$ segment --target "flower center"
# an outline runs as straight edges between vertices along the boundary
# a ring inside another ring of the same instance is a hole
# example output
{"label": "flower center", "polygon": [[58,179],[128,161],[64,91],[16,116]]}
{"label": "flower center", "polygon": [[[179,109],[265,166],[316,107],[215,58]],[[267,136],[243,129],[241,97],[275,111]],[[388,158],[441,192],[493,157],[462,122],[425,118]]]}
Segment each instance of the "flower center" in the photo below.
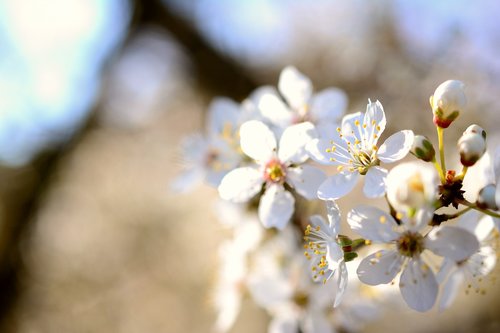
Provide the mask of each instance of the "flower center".
{"label": "flower center", "polygon": [[424,238],[420,233],[408,231],[401,236],[397,241],[397,248],[400,253],[401,254],[408,257],[413,257],[420,254],[424,249]]}
{"label": "flower center", "polygon": [[286,176],[286,167],[277,160],[272,160],[266,164],[264,172],[264,178],[268,181],[275,183],[280,183],[280,184],[284,183]]}
{"label": "flower center", "polygon": [[314,281],[323,281],[324,284],[334,274],[328,268],[328,262],[326,258],[327,252],[327,244],[329,241],[333,241],[329,235],[322,230],[320,226],[314,226],[308,225],[304,232],[304,240],[307,242],[303,245],[305,250],[304,255],[306,259],[312,261],[311,266]]}
{"label": "flower center", "polygon": [[304,308],[308,305],[309,301],[309,295],[306,293],[301,291],[297,291],[293,296],[293,302],[298,306],[302,308]]}
{"label": "flower center", "polygon": [[349,163],[354,166],[353,167],[357,168],[358,172],[362,175],[365,175],[370,167],[372,166],[379,165],[380,163],[373,152],[369,153],[363,150],[361,151],[353,152],[352,154],[353,160]]}
{"label": "flower center", "polygon": [[212,148],[207,152],[207,153],[205,157],[205,165],[211,169],[215,170],[219,170],[223,168],[219,160],[220,154],[219,150]]}

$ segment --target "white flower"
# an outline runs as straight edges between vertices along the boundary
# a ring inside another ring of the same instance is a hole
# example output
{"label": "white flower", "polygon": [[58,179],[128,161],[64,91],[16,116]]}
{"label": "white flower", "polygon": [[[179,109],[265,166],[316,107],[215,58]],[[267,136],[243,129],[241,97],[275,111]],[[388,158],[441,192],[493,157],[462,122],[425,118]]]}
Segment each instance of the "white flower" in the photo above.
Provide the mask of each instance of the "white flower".
{"label": "white flower", "polygon": [[219,256],[221,263],[220,269],[214,295],[215,307],[218,315],[215,325],[218,332],[226,332],[233,326],[241,307],[241,302],[246,287],[247,261],[247,253],[242,249],[237,241],[233,240],[223,242],[219,249]]}
{"label": "white flower", "polygon": [[243,124],[240,129],[241,148],[244,153],[255,161],[257,165],[242,167],[229,172],[222,180],[218,189],[221,198],[235,202],[246,202],[259,193],[264,185],[265,189],[259,203],[259,218],[266,228],[275,227],[282,230],[293,214],[295,198],[285,188],[285,184],[295,189],[296,192],[307,199],[314,199],[318,187],[326,176],[322,171],[314,167],[302,164],[309,158],[304,148],[305,144],[313,138],[314,129],[311,123],[303,123],[291,126],[284,131],[278,144],[272,131],[263,123],[259,121],[250,121]]}
{"label": "white flower", "polygon": [[377,146],[378,140],[385,128],[386,120],[382,105],[378,100],[375,104],[369,101],[365,115],[360,112],[348,115],[343,118],[342,127],[337,129],[338,133],[311,141],[307,146],[308,151],[313,159],[320,163],[330,165],[338,165],[341,172],[328,178],[318,189],[318,198],[325,200],[335,200],[347,194],[354,188],[360,175],[366,175],[364,192],[367,197],[379,197],[385,194],[385,181],[387,170],[379,166],[380,162],[391,163],[404,158],[412,147],[414,135],[412,131],[404,130],[396,133],[389,137],[381,146]]}
{"label": "white flower", "polygon": [[306,227],[304,240],[306,241],[305,247],[306,249],[305,255],[308,260],[311,260],[311,268],[314,281],[322,281],[325,285],[332,277],[336,288],[336,293],[334,301],[334,307],[338,306],[346,289],[348,280],[347,269],[344,259],[344,252],[337,239],[340,228],[340,211],[336,203],[330,201],[327,203],[328,223],[319,215],[315,215],[310,218],[311,224]]}
{"label": "white flower", "polygon": [[208,119],[205,134],[197,134],[189,136],[182,142],[182,147],[184,162],[187,164],[186,171],[177,178],[172,185],[173,190],[181,192],[186,192],[203,181],[207,182],[211,186],[217,187],[224,176],[231,170],[238,166],[241,162],[243,157],[240,152],[238,139],[239,135],[238,130],[243,120],[246,119],[247,115],[238,104],[229,99],[223,98],[217,98],[212,101],[208,111]]}
{"label": "white flower", "polygon": [[345,92],[337,88],[328,88],[313,95],[313,87],[311,81],[294,67],[288,66],[281,72],[278,85],[279,93],[273,87],[263,87],[254,92],[250,98],[260,111],[263,118],[268,122],[279,129],[284,129],[293,124],[308,121],[315,125],[319,134],[327,132],[336,127],[347,106],[348,100]]}
{"label": "white flower", "polygon": [[461,81],[455,80],[448,80],[439,85],[435,91],[433,96],[430,97],[430,102],[434,116],[434,123],[442,128],[446,128],[457,118],[459,114],[466,106],[466,99],[464,91],[464,85]]}
{"label": "white flower", "polygon": [[472,234],[460,228],[451,226],[442,226],[434,229],[424,236],[419,232],[432,217],[432,213],[421,209],[412,220],[401,216],[402,223],[400,227],[392,216],[376,208],[368,206],[359,206],[348,213],[347,219],[352,229],[357,232],[363,237],[374,242],[391,244],[391,249],[379,251],[370,255],[362,260],[357,270],[358,277],[364,283],[371,285],[390,283],[402,269],[399,286],[403,298],[412,309],[423,312],[433,308],[438,292],[438,284],[431,268],[425,261],[422,255],[424,251],[428,249],[437,255],[457,261],[463,260],[477,251],[478,247],[478,242]]}
{"label": "white flower", "polygon": [[455,298],[461,286],[464,282],[468,282],[468,289],[475,285],[477,293],[481,291],[477,285],[481,279],[492,271],[496,264],[496,253],[490,244],[491,242],[491,235],[494,229],[495,224],[493,220],[490,216],[484,216],[478,221],[479,213],[470,211],[463,215],[458,222],[457,226],[474,234],[480,244],[479,250],[467,258],[457,261],[449,259],[445,259],[437,276],[438,280],[443,282],[443,290],[439,304],[439,309],[443,310],[449,307]]}
{"label": "white flower", "polygon": [[392,206],[398,211],[408,213],[424,207],[430,208],[435,201],[438,191],[439,179],[435,168],[426,163],[416,162],[408,162],[399,164],[390,171],[387,177],[387,197]]}
{"label": "white flower", "polygon": [[[307,262],[298,251],[296,238],[290,238],[290,234],[285,231],[294,231],[287,228],[282,232],[278,234],[261,247],[254,257],[254,264],[248,278],[248,286],[250,294],[257,305],[265,309],[272,317],[269,327],[268,332],[273,333],[294,333],[300,331],[307,333],[314,333],[333,332],[333,326],[328,317],[328,311],[331,307],[330,298],[332,284],[328,283],[324,285],[314,284],[309,277],[307,271]],[[292,251],[291,246],[295,246]]]}
{"label": "white flower", "polygon": [[222,214],[224,219],[232,219],[237,220],[225,225],[233,226],[233,237],[230,241],[226,241],[221,244],[219,248],[220,268],[214,295],[217,314],[216,329],[221,332],[226,332],[231,328],[239,312],[244,293],[246,290],[246,283],[248,271],[248,255],[257,249],[264,235],[264,230],[256,215],[247,211],[242,207],[234,207],[228,206],[229,202],[224,202],[225,205],[219,204],[217,208],[218,215]]}

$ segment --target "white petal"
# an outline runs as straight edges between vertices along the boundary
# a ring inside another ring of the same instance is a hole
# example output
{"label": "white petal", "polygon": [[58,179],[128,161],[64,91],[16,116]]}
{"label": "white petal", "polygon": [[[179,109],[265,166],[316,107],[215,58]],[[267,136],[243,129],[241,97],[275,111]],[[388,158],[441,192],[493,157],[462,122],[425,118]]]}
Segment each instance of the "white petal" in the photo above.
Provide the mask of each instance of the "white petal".
{"label": "white petal", "polygon": [[348,100],[346,93],[342,90],[337,88],[328,88],[318,93],[316,93],[312,99],[309,113],[310,112],[314,120],[318,122],[328,121],[335,122],[339,121],[344,112],[347,108]]}
{"label": "white petal", "polygon": [[324,200],[335,200],[340,198],[351,192],[357,182],[359,174],[356,172],[353,173],[349,172],[341,172],[341,173],[331,176],[324,181],[321,185],[318,190],[318,198]]}
{"label": "white petal", "polygon": [[338,279],[337,277],[338,284],[334,302],[334,307],[337,307],[340,303],[347,287],[348,281],[348,271],[346,265],[344,261],[342,261],[339,266],[335,274],[338,274]]}
{"label": "white petal", "polygon": [[327,251],[326,258],[329,264],[329,268],[332,270],[337,270],[339,261],[343,260],[344,254],[342,249],[339,244],[334,241],[334,242],[327,243]]}
{"label": "white petal", "polygon": [[393,241],[399,237],[399,233],[393,230],[398,225],[392,216],[377,208],[364,205],[360,205],[350,211],[347,216],[347,220],[352,230],[356,232],[364,238],[376,242],[380,242],[387,243]]}
{"label": "white petal", "polygon": [[198,167],[196,167],[189,170],[187,170],[174,179],[174,180],[170,185],[170,189],[175,192],[182,193],[186,193],[193,189],[195,186],[200,184],[203,180],[205,176],[205,173],[203,169]]}
{"label": "white petal", "polygon": [[387,284],[393,280],[400,270],[404,259],[394,250],[382,250],[365,257],[359,264],[357,271],[357,275],[362,282],[369,285]]}
{"label": "white petal", "polygon": [[405,300],[409,307],[417,311],[422,312],[430,310],[435,303],[438,291],[438,284],[434,275],[430,267],[422,261],[418,259],[411,259],[401,275],[400,282],[400,290],[404,300]]}
{"label": "white petal", "polygon": [[315,123],[315,125],[316,131],[318,135],[318,138],[322,138],[326,139],[330,137],[331,136],[338,136],[337,128],[339,128],[339,124],[338,122],[334,122],[326,121],[327,122]]}
{"label": "white petal", "polygon": [[409,218],[405,215],[402,220],[403,223],[407,229],[416,232],[420,231],[423,228],[432,220],[435,210],[433,206],[424,206],[418,210],[414,218]]}
{"label": "white petal", "polygon": [[244,123],[240,129],[240,143],[242,151],[247,155],[257,161],[265,163],[276,154],[277,143],[273,132],[263,123],[259,121],[252,120]]}
{"label": "white petal", "polygon": [[333,240],[336,238],[337,234],[333,228],[326,222],[322,216],[318,215],[314,215],[309,218],[310,223],[313,228],[319,226],[321,230],[327,234]]}
{"label": "white petal", "polygon": [[436,275],[436,279],[438,283],[438,284],[442,284],[447,278],[449,274],[454,271],[457,267],[456,262],[450,259],[445,258],[442,263],[440,268],[437,274]]}
{"label": "white petal", "polygon": [[341,221],[341,212],[338,206],[335,201],[334,201],[328,200],[330,201],[326,201],[326,204],[327,216],[331,230],[332,230],[333,234],[337,235],[340,231]]}
{"label": "white petal", "polygon": [[320,185],[324,182],[326,178],[326,174],[321,170],[315,167],[307,165],[302,165],[296,167],[287,169],[287,181],[299,194],[307,199],[312,200],[316,198],[318,189]]}
{"label": "white petal", "polygon": [[376,166],[374,167],[370,167],[364,179],[365,182],[363,190],[365,195],[369,198],[373,198],[380,197],[384,195],[386,191],[386,186],[385,181],[388,173],[386,169]]}
{"label": "white petal", "polygon": [[496,265],[497,258],[495,250],[489,246],[482,246],[478,252],[474,254],[468,259],[467,264],[472,274],[478,275],[480,276],[484,276],[490,273]]}
{"label": "white petal", "polygon": [[217,187],[219,186],[222,180],[229,171],[230,170],[223,170],[217,171],[209,169],[206,173],[205,179],[206,181],[210,186]]}
{"label": "white petal", "polygon": [[363,116],[361,112],[355,112],[357,113],[348,114],[343,117],[342,122],[342,135],[347,139],[353,144],[357,140],[363,142],[363,131],[361,125],[363,121]]}
{"label": "white petal", "polygon": [[268,332],[269,333],[297,333],[299,328],[297,319],[290,315],[288,316],[282,316],[284,317],[279,316],[272,319],[269,325]]}
{"label": "white petal", "polygon": [[317,136],[313,125],[309,122],[305,122],[299,124],[293,125],[285,129],[280,139],[278,155],[281,162],[289,162],[299,164],[304,162],[308,159],[308,155],[305,149],[306,144],[307,144]]}
{"label": "white petal", "polygon": [[410,150],[412,146],[414,138],[414,133],[410,130],[403,130],[392,135],[388,138],[386,140],[379,149],[377,153],[377,156],[379,160],[385,163],[391,163],[400,160],[406,156]]}
{"label": "white petal", "polygon": [[293,109],[294,108],[300,108],[304,106],[308,101],[311,96],[313,88],[310,79],[305,76],[294,67],[288,66],[281,72],[278,84],[278,88],[281,93]]}
{"label": "white petal", "polygon": [[489,216],[483,216],[478,222],[479,216],[478,211],[470,211],[462,215],[456,225],[461,228],[473,233],[480,242],[486,239],[490,234],[493,230],[495,226],[495,222],[493,218]]}
{"label": "white petal", "polygon": [[234,202],[245,202],[249,200],[261,190],[263,182],[263,178],[261,173],[257,168],[251,167],[243,167],[231,171],[223,178],[218,188],[219,194],[222,199]]}
{"label": "white petal", "polygon": [[324,307],[323,309],[319,308],[320,309],[312,308],[314,309],[308,308],[305,316],[301,322],[301,331],[296,330],[294,333],[300,332],[309,333],[330,333],[335,332],[332,326],[331,322],[328,318],[327,314],[324,311]]}
{"label": "white petal", "polygon": [[363,124],[367,126],[364,130],[364,134],[368,141],[369,146],[376,145],[377,142],[382,133],[385,129],[386,124],[386,120],[384,110],[382,104],[378,100],[374,103],[369,100],[364,117]]}
{"label": "white petal", "polygon": [[439,310],[442,311],[448,308],[456,297],[458,291],[460,287],[464,281],[464,277],[463,272],[459,270],[455,270],[454,272],[450,274],[450,275],[446,281],[443,286],[442,292],[439,303]]}
{"label": "white petal", "polygon": [[260,111],[262,117],[273,125],[285,128],[293,122],[293,112],[289,108],[277,94],[278,93],[268,92],[260,95],[257,104]]}
{"label": "white petal", "polygon": [[333,144],[331,143],[338,143],[334,140],[331,140],[323,138],[311,140],[306,146],[306,150],[311,158],[315,161],[321,164],[327,165],[331,165],[348,164],[348,162],[351,157],[343,150],[347,150],[347,145],[337,136],[337,140],[341,147],[336,148],[336,151],[332,153],[331,151]]}
{"label": "white petal", "polygon": [[258,305],[264,308],[273,308],[280,304],[282,304],[292,297],[294,291],[291,284],[286,280],[284,276],[279,276],[276,274],[272,274],[262,272],[260,273],[255,273],[248,278],[248,289],[253,301]]}
{"label": "white petal", "polygon": [[239,126],[238,122],[241,115],[240,105],[232,100],[228,98],[222,97],[216,97],[210,104],[208,111],[208,119],[207,126],[208,124],[207,132],[210,134],[220,135],[222,133],[229,130],[233,132],[237,131]]}
{"label": "white petal", "polygon": [[260,200],[259,207],[259,217],[264,227],[269,228],[274,227],[280,229],[280,230],[284,228],[290,219],[294,211],[294,200],[293,196],[280,185],[272,184],[266,190]]}
{"label": "white petal", "polygon": [[438,255],[458,261],[461,261],[469,257],[479,249],[479,244],[475,236],[471,233],[461,228],[454,226],[441,226],[432,230],[431,230],[425,239],[425,247]]}

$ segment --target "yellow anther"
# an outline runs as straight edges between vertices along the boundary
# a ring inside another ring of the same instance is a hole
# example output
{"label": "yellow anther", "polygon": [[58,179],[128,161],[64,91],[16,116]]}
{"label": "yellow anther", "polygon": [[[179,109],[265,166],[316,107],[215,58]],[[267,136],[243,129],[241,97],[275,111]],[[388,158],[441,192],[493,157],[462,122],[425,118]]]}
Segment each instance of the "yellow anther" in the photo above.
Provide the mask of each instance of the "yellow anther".
{"label": "yellow anther", "polygon": [[355,120],[355,125],[357,126],[361,125],[360,124],[359,120]]}
{"label": "yellow anther", "polygon": [[365,240],[365,245],[371,245],[372,244],[371,240]]}
{"label": "yellow anther", "polygon": [[400,220],[401,219],[403,218],[403,214],[399,212],[396,214],[396,218]]}
{"label": "yellow anther", "polygon": [[386,223],[386,218],[383,214],[381,217],[380,215],[379,222],[382,224]]}
{"label": "yellow anther", "polygon": [[381,129],[381,127],[380,126],[376,126],[377,131],[380,131]]}

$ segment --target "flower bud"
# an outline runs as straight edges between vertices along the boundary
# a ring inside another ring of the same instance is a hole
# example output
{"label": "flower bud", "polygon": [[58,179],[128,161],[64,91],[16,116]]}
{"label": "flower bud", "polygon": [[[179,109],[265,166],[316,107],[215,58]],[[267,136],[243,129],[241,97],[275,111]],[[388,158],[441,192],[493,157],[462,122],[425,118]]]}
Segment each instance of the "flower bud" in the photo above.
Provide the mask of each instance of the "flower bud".
{"label": "flower bud", "polygon": [[434,95],[430,97],[430,102],[434,116],[434,122],[438,127],[446,128],[457,118],[460,112],[466,106],[466,99],[464,91],[464,85],[461,81],[455,80],[448,80],[438,86],[434,93]]}
{"label": "flower bud", "polygon": [[473,124],[474,125],[470,125],[464,132],[464,134],[469,133],[473,133],[480,134],[486,141],[486,131],[481,127],[479,125]]}
{"label": "flower bud", "polygon": [[415,135],[413,145],[410,151],[413,155],[417,157],[417,158],[427,162],[434,160],[435,154],[435,150],[431,142],[425,136],[419,135]]}
{"label": "flower bud", "polygon": [[390,203],[397,211],[404,212],[411,210],[416,210],[433,204],[437,194],[437,188],[439,180],[436,170],[428,164],[417,162],[401,163],[392,169],[389,173],[386,180],[387,188],[387,196]]}
{"label": "flower bud", "polygon": [[496,187],[494,184],[490,184],[480,190],[476,203],[479,208],[486,209],[498,210],[498,208],[495,199],[496,191]]}
{"label": "flower bud", "polygon": [[467,133],[464,133],[458,142],[458,148],[460,155],[460,159],[463,166],[469,167],[473,165],[482,157],[486,150],[486,142],[482,135],[482,134],[471,132]]}

